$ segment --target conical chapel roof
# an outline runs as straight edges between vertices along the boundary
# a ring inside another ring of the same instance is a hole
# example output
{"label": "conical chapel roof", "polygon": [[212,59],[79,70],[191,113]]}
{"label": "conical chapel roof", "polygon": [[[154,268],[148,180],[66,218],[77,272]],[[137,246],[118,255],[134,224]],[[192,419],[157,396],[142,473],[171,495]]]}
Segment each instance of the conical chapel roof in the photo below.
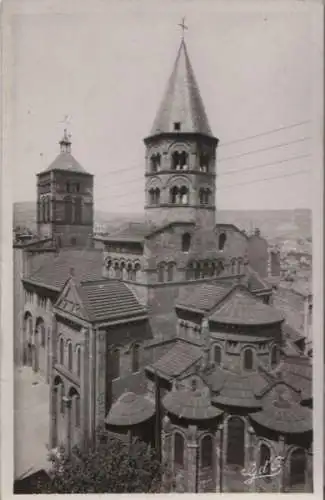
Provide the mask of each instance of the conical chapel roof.
{"label": "conical chapel roof", "polygon": [[178,132],[193,133],[199,133],[213,137],[195,76],[188,54],[186,45],[184,40],[182,40],[172,72],[167,85],[166,90],[152,128],[150,136],[162,133]]}

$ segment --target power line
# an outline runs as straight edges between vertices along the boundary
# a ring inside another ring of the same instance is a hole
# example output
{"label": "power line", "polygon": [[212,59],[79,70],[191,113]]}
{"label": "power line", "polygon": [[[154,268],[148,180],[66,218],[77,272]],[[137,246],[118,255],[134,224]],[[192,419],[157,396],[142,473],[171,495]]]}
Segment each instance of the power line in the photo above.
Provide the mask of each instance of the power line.
{"label": "power line", "polygon": [[[279,164],[281,164],[299,159],[310,157],[310,154],[305,154],[279,160],[275,162],[270,162],[263,164],[256,165],[252,166],[220,173],[218,176],[218,178],[225,175],[229,175],[237,173],[241,173],[246,171],[253,170],[269,166],[273,166]],[[135,180],[130,180],[125,182],[121,182],[116,185],[138,184],[139,182],[143,183],[143,178]],[[117,198],[121,197],[122,198],[126,196],[131,196],[127,193],[122,195],[116,193],[116,195],[110,195],[109,198]],[[105,196],[97,199],[100,200],[106,198]]]}
{"label": "power line", "polygon": [[[229,141],[224,143],[222,143],[218,146],[219,148],[225,146],[252,139],[256,137],[265,136],[283,130],[291,129],[292,128],[311,122],[311,120],[306,120],[301,122],[290,125],[285,126],[275,129],[274,129],[250,136],[244,137],[233,141]],[[113,170],[107,173],[110,175],[120,174],[122,172],[129,172],[137,170],[133,167],[128,167],[121,169]],[[251,154],[251,152],[247,152],[247,154]],[[217,161],[220,161],[218,162],[225,160],[223,159]],[[307,136],[306,140],[310,138],[308,137]],[[260,150],[254,150],[257,152]],[[300,138],[297,142],[301,140]],[[291,141],[293,142],[291,143],[295,142],[297,141]],[[302,139],[305,140],[305,138]]]}
{"label": "power line", "polygon": [[228,170],[230,171],[220,173],[218,176],[219,177],[232,174],[239,173],[250,170],[252,170],[265,167],[267,166],[271,166],[275,165],[280,164],[298,159],[300,159],[310,157],[310,154],[303,154],[305,155],[301,155],[283,159],[275,162],[271,162],[243,168],[242,169]]}
{"label": "power line", "polygon": [[306,169],[302,169],[302,170],[277,176],[270,177],[266,177],[259,179],[258,179],[251,181],[239,183],[231,184],[225,186],[217,187],[217,191],[224,189],[226,189],[244,185],[252,184],[260,182],[278,179],[282,178],[287,177],[298,175],[305,173],[310,173],[310,171]]}
{"label": "power line", "polygon": [[310,120],[306,120],[304,121],[285,126],[274,129],[268,131],[253,135],[244,137],[244,138],[239,139],[222,143],[220,143],[219,148],[248,140],[263,136],[272,134],[280,131],[294,128],[304,124],[310,123],[312,121]]}
{"label": "power line", "polygon": [[283,147],[289,145],[305,141],[310,139],[310,137],[306,137],[288,142],[282,143],[272,146],[258,149],[246,152],[236,155],[219,159],[216,164],[226,161],[234,159],[239,158],[256,153],[266,151]]}
{"label": "power line", "polygon": [[[301,169],[300,171],[269,177],[265,177],[251,181],[249,181],[238,183],[231,184],[215,188],[217,192],[223,189],[230,189],[239,186],[248,185],[252,184],[266,181],[279,179],[307,173],[310,173],[310,171],[306,169]],[[139,204],[140,203],[140,199],[139,198],[139,202],[129,203],[117,204],[118,207],[131,207]],[[96,200],[100,200],[102,198],[100,198]],[[123,199],[122,195],[120,198]]]}

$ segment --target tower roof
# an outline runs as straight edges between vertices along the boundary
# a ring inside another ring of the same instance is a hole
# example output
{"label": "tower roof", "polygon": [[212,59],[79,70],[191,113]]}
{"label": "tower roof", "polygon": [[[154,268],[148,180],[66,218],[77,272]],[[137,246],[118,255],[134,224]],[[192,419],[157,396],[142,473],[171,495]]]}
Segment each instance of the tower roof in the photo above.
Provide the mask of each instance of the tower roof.
{"label": "tower roof", "polygon": [[151,135],[174,132],[197,133],[213,136],[210,127],[203,102],[189,57],[184,39],[182,39],[173,69],[166,88],[165,93],[151,131]]}
{"label": "tower roof", "polygon": [[47,167],[45,171],[40,173],[48,172],[54,170],[58,170],[89,175],[92,175],[84,169],[76,159],[72,156],[71,151],[71,135],[67,133],[67,129],[65,129],[62,139],[59,142],[60,148],[60,152],[51,164]]}

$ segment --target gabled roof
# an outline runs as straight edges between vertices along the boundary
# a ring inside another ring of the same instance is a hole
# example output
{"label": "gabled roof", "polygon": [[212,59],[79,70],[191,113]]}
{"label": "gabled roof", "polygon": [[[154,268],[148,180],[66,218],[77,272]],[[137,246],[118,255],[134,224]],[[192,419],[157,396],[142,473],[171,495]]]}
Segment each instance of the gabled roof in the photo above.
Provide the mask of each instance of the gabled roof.
{"label": "gabled roof", "polygon": [[231,289],[233,286],[233,281],[228,282],[212,283],[204,283],[200,285],[192,285],[180,290],[180,294],[177,303],[177,308],[199,310],[203,312],[210,311],[220,302]]}
{"label": "gabled roof", "polygon": [[185,341],[177,340],[173,346],[155,363],[146,367],[149,372],[156,373],[164,377],[171,378],[176,377],[184,372],[193,365],[198,362],[202,355],[201,348]]}
{"label": "gabled roof", "polygon": [[188,54],[186,45],[184,40],[182,40],[171,75],[168,82],[165,92],[153,125],[150,135],[153,136],[158,134],[175,132],[174,123],[180,123],[180,129],[179,133],[198,133],[213,137],[195,76]]}
{"label": "gabled roof", "polygon": [[101,321],[141,316],[142,317],[147,315],[147,309],[141,305],[134,294],[126,284],[120,281],[108,280],[101,279],[97,281],[83,282],[79,284],[78,289],[83,304],[88,314],[90,321],[102,322]]}
{"label": "gabled roof", "polygon": [[79,281],[92,279],[94,280],[102,278],[103,270],[103,255],[101,250],[64,250],[57,253],[48,254],[40,259],[41,264],[38,268],[34,267],[30,274],[24,277],[24,281],[33,284],[60,291],[63,287],[71,273],[72,269],[75,277]]}

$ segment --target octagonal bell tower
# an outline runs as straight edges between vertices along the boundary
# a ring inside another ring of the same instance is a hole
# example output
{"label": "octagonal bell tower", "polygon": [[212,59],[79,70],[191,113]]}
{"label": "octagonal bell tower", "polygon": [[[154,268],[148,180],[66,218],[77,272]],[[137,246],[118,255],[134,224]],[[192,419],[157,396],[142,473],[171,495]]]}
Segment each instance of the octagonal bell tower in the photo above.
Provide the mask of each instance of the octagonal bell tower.
{"label": "octagonal bell tower", "polygon": [[201,226],[214,228],[215,224],[216,151],[219,140],[212,134],[204,106],[190,60],[184,39],[182,39],[168,84],[150,134],[144,141],[146,148],[145,190],[146,204],[145,208],[147,221],[156,225],[160,225],[172,221],[186,222],[191,221]]}

